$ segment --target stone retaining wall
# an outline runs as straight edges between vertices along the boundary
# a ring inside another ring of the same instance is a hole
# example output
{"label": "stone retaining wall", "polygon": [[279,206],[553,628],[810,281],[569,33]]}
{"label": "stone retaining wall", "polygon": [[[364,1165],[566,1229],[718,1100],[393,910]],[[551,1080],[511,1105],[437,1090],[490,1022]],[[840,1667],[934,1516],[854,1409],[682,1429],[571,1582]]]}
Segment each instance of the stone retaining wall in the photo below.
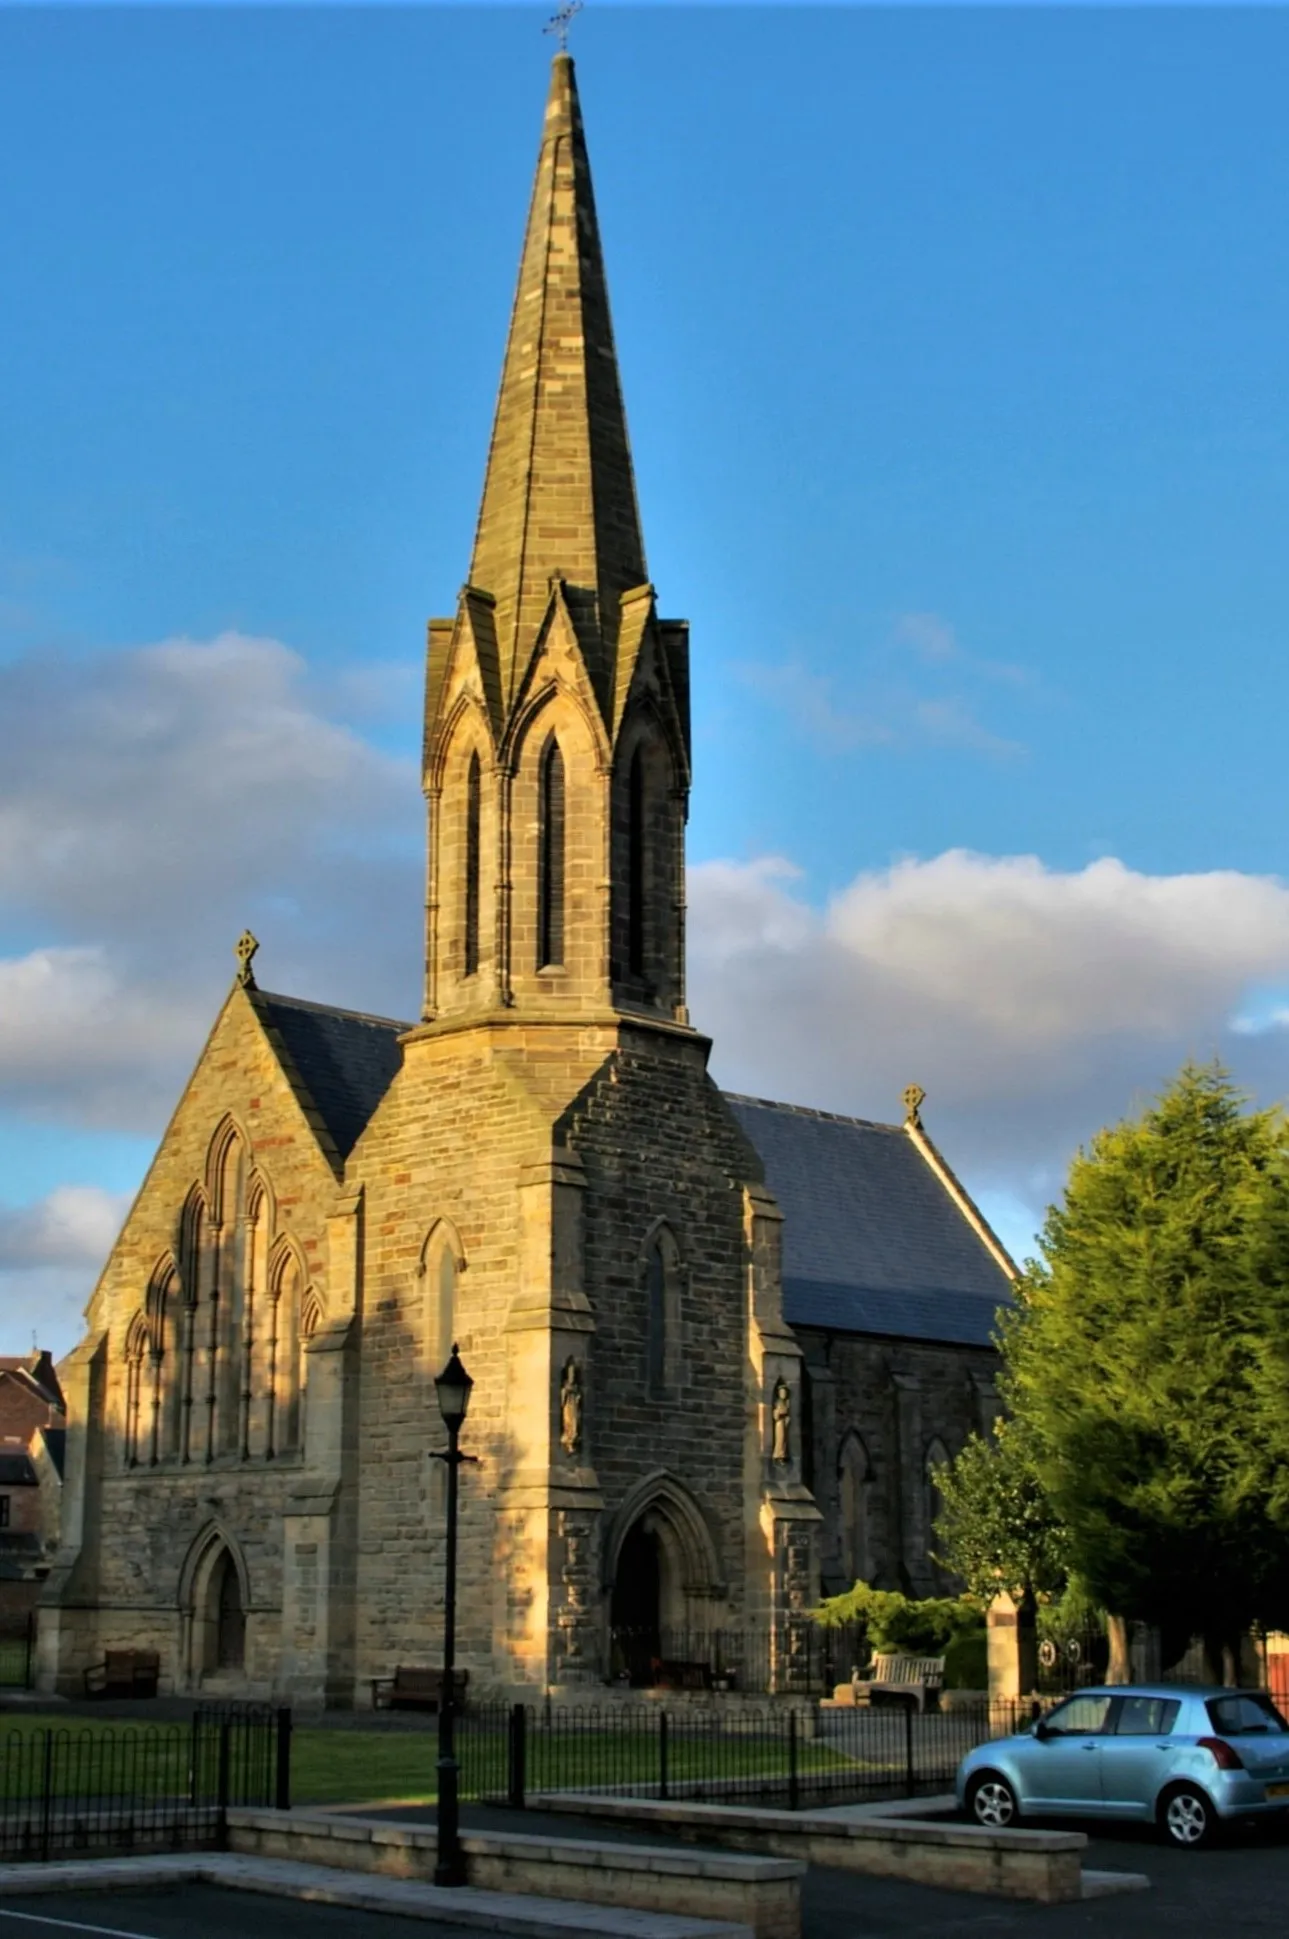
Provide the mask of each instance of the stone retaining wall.
{"label": "stone retaining wall", "polygon": [[968,1825],[885,1817],[863,1820],[829,1815],[643,1799],[618,1799],[565,1793],[530,1796],[532,1808],[562,1811],[654,1828],[670,1837],[778,1855],[824,1866],[966,1891],[1051,1903],[1079,1900],[1082,1894],[1081,1862],[1088,1840],[1083,1833],[1019,1830],[992,1831]]}
{"label": "stone retaining wall", "polygon": [[[791,1858],[691,1852],[511,1834],[471,1833],[462,1835],[471,1886],[654,1912],[680,1913],[746,1925],[760,1939],[801,1939],[800,1886],[805,1864]],[[407,1879],[431,1880],[436,1853],[434,1828],[343,1816],[237,1808],[228,1812],[230,1850],[240,1853]]]}

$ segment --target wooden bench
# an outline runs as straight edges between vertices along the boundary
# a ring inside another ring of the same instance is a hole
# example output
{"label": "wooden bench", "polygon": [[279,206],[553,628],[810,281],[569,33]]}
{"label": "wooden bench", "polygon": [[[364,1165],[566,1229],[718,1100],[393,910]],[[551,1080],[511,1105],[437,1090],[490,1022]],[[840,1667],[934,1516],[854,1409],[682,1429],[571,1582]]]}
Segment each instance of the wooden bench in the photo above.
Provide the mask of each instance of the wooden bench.
{"label": "wooden bench", "polygon": [[910,1702],[920,1713],[925,1712],[929,1695],[938,1694],[943,1682],[945,1657],[920,1657],[893,1654],[875,1656],[871,1676],[862,1678],[855,1674],[851,1680],[852,1702],[873,1704],[887,1701]]}
{"label": "wooden bench", "polygon": [[[398,1666],[392,1677],[371,1679],[373,1709],[425,1709],[436,1712],[440,1707],[443,1693],[443,1670],[409,1666]],[[456,1702],[463,1700],[469,1674],[467,1670],[456,1670],[453,1674]]]}
{"label": "wooden bench", "polygon": [[90,1697],[117,1698],[151,1698],[157,1695],[160,1669],[160,1656],[158,1651],[134,1649],[106,1650],[102,1662],[84,1670],[85,1694]]}

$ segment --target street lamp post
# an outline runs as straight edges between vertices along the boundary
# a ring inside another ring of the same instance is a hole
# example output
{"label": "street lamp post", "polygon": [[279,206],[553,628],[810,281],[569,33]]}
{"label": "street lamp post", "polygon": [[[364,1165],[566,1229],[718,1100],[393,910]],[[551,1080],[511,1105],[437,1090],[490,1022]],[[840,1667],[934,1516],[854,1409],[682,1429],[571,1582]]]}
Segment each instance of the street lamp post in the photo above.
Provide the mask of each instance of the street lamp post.
{"label": "street lamp post", "polygon": [[458,1471],[462,1464],[475,1458],[459,1452],[458,1438],[467,1413],[473,1382],[461,1362],[455,1343],[448,1363],[435,1380],[438,1403],[450,1439],[446,1452],[435,1452],[433,1457],[444,1462],[447,1469],[447,1508],[446,1512],[443,1676],[439,1710],[437,1781],[437,1845],[434,1884],[441,1886],[460,1886],[466,1884],[466,1866],[459,1833],[458,1763],[455,1752],[456,1695],[455,1680],[455,1627]]}

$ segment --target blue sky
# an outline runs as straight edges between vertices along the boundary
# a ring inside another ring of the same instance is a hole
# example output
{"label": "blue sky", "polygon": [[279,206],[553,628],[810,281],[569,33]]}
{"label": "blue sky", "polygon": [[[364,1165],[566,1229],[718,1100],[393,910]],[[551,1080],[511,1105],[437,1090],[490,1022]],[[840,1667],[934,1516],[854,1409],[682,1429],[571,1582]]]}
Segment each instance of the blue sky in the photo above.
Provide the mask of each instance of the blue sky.
{"label": "blue sky", "polygon": [[[1182,1055],[1222,1053],[1260,1098],[1282,1095],[1289,988],[1284,720],[1289,707],[1289,406],[1286,402],[1289,12],[1261,10],[588,8],[573,28],[653,578],[665,608],[693,622],[695,1003],[724,1082],[881,1118],[917,1076],[933,1134],[1020,1246],[1076,1142],[1164,1079]],[[231,974],[231,940],[251,921],[267,985],[406,1015],[416,1006],[418,659],[426,616],[450,611],[466,567],[551,51],[537,9],[0,9],[0,1146],[0,1350],[47,1323],[65,1347],[100,1254]]]}

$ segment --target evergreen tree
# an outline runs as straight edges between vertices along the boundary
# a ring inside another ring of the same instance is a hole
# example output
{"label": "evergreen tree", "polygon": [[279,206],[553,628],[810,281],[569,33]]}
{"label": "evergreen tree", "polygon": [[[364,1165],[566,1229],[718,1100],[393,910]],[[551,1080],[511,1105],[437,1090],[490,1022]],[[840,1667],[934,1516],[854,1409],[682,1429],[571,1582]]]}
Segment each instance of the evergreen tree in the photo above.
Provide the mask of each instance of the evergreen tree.
{"label": "evergreen tree", "polygon": [[1250,1623],[1289,1624],[1289,1137],[1278,1113],[1248,1113],[1223,1069],[1188,1065],[1142,1118],[1104,1131],[1074,1160],[1063,1204],[1047,1215],[1040,1262],[1030,1264],[1002,1330],[1006,1399],[1053,1517],[1067,1531],[1068,1563],[1107,1611],[1204,1636],[1212,1661],[1227,1660]]}

